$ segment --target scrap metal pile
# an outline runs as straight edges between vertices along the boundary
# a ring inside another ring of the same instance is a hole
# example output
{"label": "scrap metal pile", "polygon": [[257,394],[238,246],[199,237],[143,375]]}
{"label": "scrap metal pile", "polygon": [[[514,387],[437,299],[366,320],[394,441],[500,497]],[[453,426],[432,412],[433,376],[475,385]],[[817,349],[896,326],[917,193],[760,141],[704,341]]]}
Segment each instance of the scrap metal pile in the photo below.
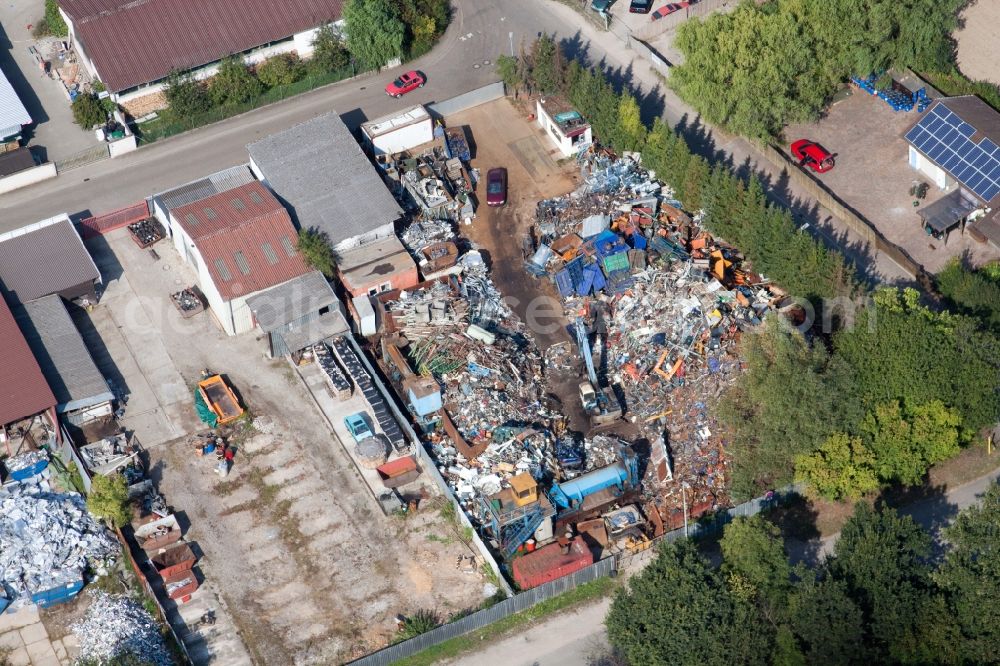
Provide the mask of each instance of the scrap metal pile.
{"label": "scrap metal pile", "polygon": [[0,582],[10,598],[26,603],[33,594],[80,581],[91,563],[97,568],[118,556],[120,549],[118,541],[88,513],[83,497],[76,493],[57,493],[47,490],[47,482],[27,482],[5,486],[0,492]]}
{"label": "scrap metal pile", "polygon": [[[582,317],[595,334],[593,352],[602,384],[621,388],[626,416],[654,446],[646,486],[666,517],[682,504],[680,487],[688,485],[687,503],[704,511],[727,503],[724,442],[707,408],[737,376],[741,367],[733,349],[742,332],[752,329],[785,294],[743,266],[740,252],[708,234],[673,196],[673,192],[641,167],[637,155],[620,158],[593,152],[583,159],[583,184],[575,193],[538,203],[536,225],[541,244],[526,265],[527,271],[555,282],[569,319]],[[549,358],[550,367],[575,367],[562,348]]]}
{"label": "scrap metal pile", "polygon": [[204,310],[204,302],[193,287],[171,294],[171,299],[183,317],[188,318]]}
{"label": "scrap metal pile", "polygon": [[165,232],[161,224],[154,218],[148,218],[128,225],[129,232],[134,241],[139,247],[144,249],[151,246],[160,240],[165,237]]}
{"label": "scrap metal pile", "polygon": [[128,656],[134,657],[135,662],[157,666],[171,666],[174,661],[162,637],[158,623],[140,603],[126,596],[108,594],[100,590],[91,592],[93,599],[83,619],[69,627],[80,640],[80,660],[101,664],[122,661]]}
{"label": "scrap metal pile", "polygon": [[399,202],[410,210],[417,212],[425,220],[470,220],[475,217],[472,194],[473,180],[466,164],[470,158],[463,134],[460,140],[461,128],[449,128],[449,140],[445,140],[443,128],[438,127],[435,131],[435,141],[420,153],[405,153],[377,162],[387,183]]}

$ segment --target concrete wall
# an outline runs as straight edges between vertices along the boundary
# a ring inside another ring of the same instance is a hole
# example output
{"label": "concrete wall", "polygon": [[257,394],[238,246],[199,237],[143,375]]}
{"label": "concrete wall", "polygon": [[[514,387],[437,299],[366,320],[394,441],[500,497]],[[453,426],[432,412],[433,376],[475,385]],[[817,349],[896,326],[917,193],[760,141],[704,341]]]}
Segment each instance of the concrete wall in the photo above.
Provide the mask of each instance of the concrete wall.
{"label": "concrete wall", "polygon": [[498,81],[440,102],[428,105],[427,108],[430,113],[438,117],[445,117],[503,97],[505,93],[504,84]]}
{"label": "concrete wall", "polygon": [[57,173],[56,165],[50,162],[45,164],[24,170],[0,179],[0,195],[38,182],[56,177]]}

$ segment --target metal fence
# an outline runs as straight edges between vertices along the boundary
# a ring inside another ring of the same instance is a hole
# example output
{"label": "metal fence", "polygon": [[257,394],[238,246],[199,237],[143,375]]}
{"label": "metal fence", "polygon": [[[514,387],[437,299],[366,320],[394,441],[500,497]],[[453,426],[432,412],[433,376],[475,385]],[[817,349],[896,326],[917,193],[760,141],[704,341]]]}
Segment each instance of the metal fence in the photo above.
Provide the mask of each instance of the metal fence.
{"label": "metal fence", "polygon": [[148,204],[144,201],[102,215],[89,217],[80,221],[78,225],[81,235],[85,240],[96,236],[101,235],[149,217]]}
{"label": "metal fence", "polygon": [[68,170],[80,167],[99,161],[110,158],[110,154],[108,144],[101,143],[60,160],[54,161],[58,174]]}
{"label": "metal fence", "polygon": [[413,638],[388,647],[349,663],[360,666],[385,666],[397,660],[413,655],[433,646],[482,628],[511,615],[525,610],[539,603],[567,592],[584,583],[612,575],[616,570],[616,562],[614,558],[609,558],[576,572],[509,598],[490,607],[476,612]]}

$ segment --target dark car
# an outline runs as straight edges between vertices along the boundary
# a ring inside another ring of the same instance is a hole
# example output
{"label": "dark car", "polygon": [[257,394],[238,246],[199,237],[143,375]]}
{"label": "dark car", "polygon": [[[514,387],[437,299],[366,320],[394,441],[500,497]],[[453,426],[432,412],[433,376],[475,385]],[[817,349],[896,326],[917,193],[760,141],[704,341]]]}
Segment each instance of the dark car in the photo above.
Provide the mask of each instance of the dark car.
{"label": "dark car", "polygon": [[652,0],[631,0],[629,11],[631,13],[645,14],[649,12],[652,6]]}
{"label": "dark car", "polygon": [[410,71],[402,75],[386,86],[385,90],[388,95],[397,98],[417,88],[424,86],[426,79],[423,74],[417,71]]}
{"label": "dark car", "polygon": [[507,199],[507,170],[503,167],[490,169],[487,175],[486,190],[487,195],[486,200],[488,206],[501,206],[505,204]]}
{"label": "dark car", "polygon": [[798,160],[800,166],[807,166],[814,171],[818,173],[824,173],[832,169],[835,165],[834,156],[819,144],[806,139],[800,139],[791,144],[791,151],[796,160]]}

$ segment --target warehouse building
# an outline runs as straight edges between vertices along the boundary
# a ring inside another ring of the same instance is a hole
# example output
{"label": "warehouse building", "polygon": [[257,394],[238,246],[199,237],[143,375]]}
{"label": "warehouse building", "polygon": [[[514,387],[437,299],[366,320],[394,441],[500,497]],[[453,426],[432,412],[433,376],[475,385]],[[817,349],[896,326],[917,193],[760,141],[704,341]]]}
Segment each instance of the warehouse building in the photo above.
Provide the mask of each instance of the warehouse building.
{"label": "warehouse building", "polygon": [[331,112],[248,145],[250,167],[254,174],[272,190],[286,206],[299,229],[314,229],[325,233],[338,258],[346,251],[393,236],[396,222],[402,218],[403,212],[374,167],[337,113]]}
{"label": "warehouse building", "polygon": [[0,69],[0,153],[4,152],[3,148],[5,144],[19,142],[23,126],[31,124],[33,120],[14,90],[6,75]]}
{"label": "warehouse building", "polygon": [[967,231],[977,241],[990,243],[1000,249],[1000,114],[974,95],[936,100],[904,134],[908,147],[908,160],[911,167],[924,175],[940,189],[948,190],[947,194],[917,211],[926,234],[945,240],[954,230]]}
{"label": "warehouse building", "polygon": [[97,289],[101,281],[100,272],[67,215],[63,214],[0,235],[0,280],[4,294],[11,303],[23,303],[56,293],[68,300],[89,304],[97,302]]}
{"label": "warehouse building", "polygon": [[0,443],[18,439],[38,427],[56,431],[56,400],[6,301],[0,297],[0,343],[3,349],[3,361],[0,365]]}
{"label": "warehouse building", "polygon": [[176,245],[182,248],[181,257],[196,269],[199,285],[220,326],[231,336],[251,331],[256,324],[247,301],[252,295],[306,274],[311,271],[296,248],[297,235],[288,213],[277,199],[260,183],[255,181],[170,210],[170,225]]}
{"label": "warehouse building", "polygon": [[89,352],[61,297],[54,294],[14,307],[12,311],[21,331],[39,366],[56,400],[56,412],[69,422],[78,425],[112,414],[112,403],[115,398]]}
{"label": "warehouse building", "polygon": [[162,94],[166,77],[174,70],[189,71],[200,80],[215,74],[221,59],[232,54],[240,54],[248,64],[254,64],[276,55],[293,52],[302,57],[311,56],[314,37],[320,25],[340,21],[343,0],[287,0],[277,3],[266,0],[57,0],[69,30],[69,39],[80,61],[93,77],[102,81],[114,100],[137,116],[165,106]]}
{"label": "warehouse building", "polygon": [[313,344],[350,332],[342,305],[325,277],[317,271],[312,271],[297,278],[248,298],[247,303],[260,330],[267,334],[269,355],[273,358],[291,354]]}

